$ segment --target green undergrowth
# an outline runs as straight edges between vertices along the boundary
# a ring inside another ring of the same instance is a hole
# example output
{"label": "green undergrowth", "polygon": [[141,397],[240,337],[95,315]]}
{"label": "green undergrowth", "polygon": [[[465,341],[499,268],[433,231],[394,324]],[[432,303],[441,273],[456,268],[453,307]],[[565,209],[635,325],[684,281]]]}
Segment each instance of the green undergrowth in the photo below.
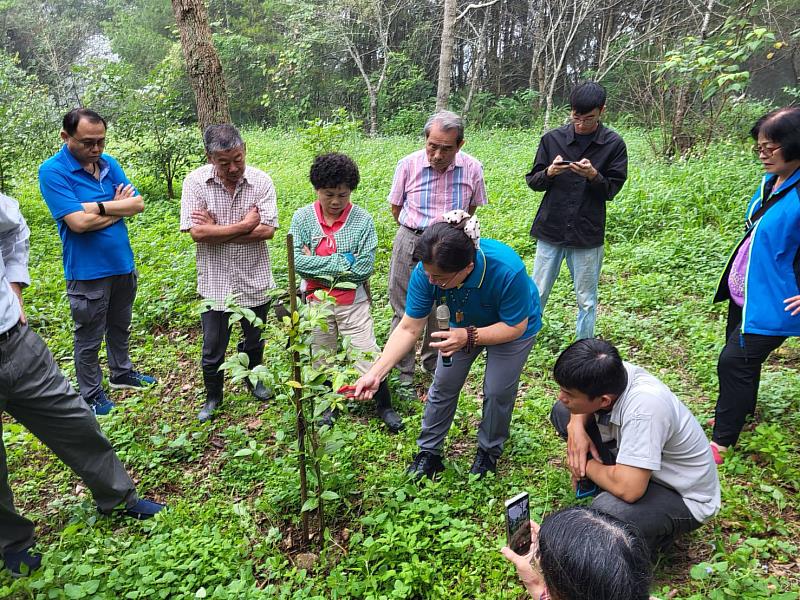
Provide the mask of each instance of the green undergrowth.
{"label": "green undergrowth", "polygon": [[[503,500],[526,489],[536,518],[574,502],[564,464],[564,447],[547,422],[556,389],[549,376],[555,356],[574,336],[575,305],[566,269],[553,290],[541,333],[524,372],[510,438],[496,476],[477,483],[468,479],[480,413],[480,360],[464,391],[446,447],[446,470],[440,481],[416,487],[402,475],[414,452],[423,405],[407,399],[398,403],[407,427],[399,436],[389,435],[368,405],[352,406],[335,427],[333,464],[325,486],[336,496],[326,504],[329,529],[317,562],[306,569],[296,556],[300,506],[292,413],[286,392],[264,406],[251,399],[243,386],[227,384],[224,415],[207,425],[194,418],[201,404],[199,304],[195,294],[194,246],[179,230],[179,203],[148,197],[146,212],[128,222],[140,274],[131,351],[136,367],[160,377],[157,388],[141,393],[113,394],[119,408],[99,421],[144,495],[169,503],[169,510],[144,524],[97,516],[81,482],[18,425],[6,419],[3,430],[12,484],[20,510],[37,523],[44,568],[32,577],[15,582],[0,573],[0,598],[470,598],[515,599],[523,595],[512,568],[498,553],[504,539]],[[760,175],[745,143],[720,143],[704,158],[663,163],[652,158],[642,132],[624,130],[631,157],[629,182],[610,206],[597,331],[620,347],[626,358],[657,373],[690,406],[702,424],[712,415],[716,391],[716,357],[722,345],[724,310],[710,304],[719,271],[740,230],[743,207]],[[792,340],[773,355],[762,377],[758,422],[720,469],[724,506],[716,520],[686,538],[657,565],[653,594],[678,598],[796,598],[800,585],[796,566],[798,526],[799,346]],[[524,185],[538,138],[527,131],[485,131],[469,135],[464,149],[484,162],[490,204],[478,210],[483,235],[509,243],[531,268],[535,247],[527,232],[540,198]],[[31,229],[32,287],[26,291],[26,310],[34,327],[44,336],[65,373],[73,378],[71,328],[56,229],[40,198],[33,170],[17,193]],[[362,182],[352,199],[374,215],[379,237],[376,272],[371,281],[376,334],[382,343],[388,334],[390,311],[385,283],[395,227],[386,200],[397,159],[421,146],[419,138],[346,139],[342,148],[360,164]],[[271,173],[277,187],[281,228],[269,248],[278,285],[287,284],[284,234],[294,210],[314,199],[306,177],[311,158],[298,136],[271,130],[247,130],[248,162]],[[277,380],[290,379],[286,343],[272,315],[267,324],[267,364]]]}

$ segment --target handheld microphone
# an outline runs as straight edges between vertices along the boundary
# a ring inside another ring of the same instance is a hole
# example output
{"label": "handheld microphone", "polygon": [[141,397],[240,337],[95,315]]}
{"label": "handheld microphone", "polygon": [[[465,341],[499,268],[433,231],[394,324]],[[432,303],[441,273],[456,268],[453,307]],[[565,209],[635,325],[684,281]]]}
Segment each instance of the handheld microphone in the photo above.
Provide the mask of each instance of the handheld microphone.
{"label": "handheld microphone", "polygon": [[[436,307],[436,319],[439,330],[446,331],[450,331],[450,312],[449,308],[446,304],[442,304]],[[448,367],[452,365],[452,356],[442,356],[442,362],[443,366]]]}

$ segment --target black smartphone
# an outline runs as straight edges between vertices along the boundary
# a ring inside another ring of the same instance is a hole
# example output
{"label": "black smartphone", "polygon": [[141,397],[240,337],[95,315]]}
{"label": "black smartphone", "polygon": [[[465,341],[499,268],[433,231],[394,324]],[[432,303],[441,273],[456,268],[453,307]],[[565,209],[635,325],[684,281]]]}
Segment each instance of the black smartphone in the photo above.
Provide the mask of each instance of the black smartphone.
{"label": "black smartphone", "polygon": [[582,478],[577,481],[576,488],[576,499],[581,499],[589,497],[595,495],[598,491],[596,484],[591,480],[587,478]]}
{"label": "black smartphone", "polygon": [[571,164],[576,161],[561,160],[563,161],[559,161],[555,162],[555,165],[560,166],[566,166]]}
{"label": "black smartphone", "polygon": [[508,546],[517,554],[524,555],[530,551],[531,543],[530,511],[529,506],[529,496],[527,492],[522,492],[505,502],[505,508],[507,535]]}

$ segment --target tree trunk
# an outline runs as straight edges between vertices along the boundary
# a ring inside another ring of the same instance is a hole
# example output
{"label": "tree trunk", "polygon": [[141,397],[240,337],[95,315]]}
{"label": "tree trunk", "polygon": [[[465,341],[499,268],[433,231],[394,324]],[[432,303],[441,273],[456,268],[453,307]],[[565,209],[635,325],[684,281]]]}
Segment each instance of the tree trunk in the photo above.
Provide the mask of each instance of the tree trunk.
{"label": "tree trunk", "polygon": [[171,0],[173,9],[180,34],[180,39],[189,78],[196,100],[198,123],[202,132],[208,125],[227,123],[231,122],[227,93],[220,60],[213,44],[206,6],[203,0]]}
{"label": "tree trunk", "polygon": [[439,64],[436,111],[447,109],[450,92],[450,75],[452,63],[456,12],[456,0],[444,0],[443,23]]}
{"label": "tree trunk", "polygon": [[490,19],[491,9],[487,8],[484,13],[484,17],[479,36],[477,58],[472,67],[471,80],[468,95],[463,110],[463,115],[466,119],[471,109],[471,106],[475,93],[479,86],[481,72],[483,69],[487,48],[486,33]]}

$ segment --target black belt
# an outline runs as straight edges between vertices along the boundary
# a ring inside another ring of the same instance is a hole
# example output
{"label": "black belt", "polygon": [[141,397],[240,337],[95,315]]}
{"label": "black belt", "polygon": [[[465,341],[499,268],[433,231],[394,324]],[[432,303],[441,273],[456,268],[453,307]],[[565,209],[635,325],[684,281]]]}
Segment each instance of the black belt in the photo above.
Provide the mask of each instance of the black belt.
{"label": "black belt", "polygon": [[411,232],[418,236],[422,235],[424,233],[424,229],[417,229],[409,227],[405,225],[401,225],[405,228]]}
{"label": "black belt", "polygon": [[17,323],[8,330],[0,334],[0,343],[5,342],[20,328],[21,324],[18,320]]}

